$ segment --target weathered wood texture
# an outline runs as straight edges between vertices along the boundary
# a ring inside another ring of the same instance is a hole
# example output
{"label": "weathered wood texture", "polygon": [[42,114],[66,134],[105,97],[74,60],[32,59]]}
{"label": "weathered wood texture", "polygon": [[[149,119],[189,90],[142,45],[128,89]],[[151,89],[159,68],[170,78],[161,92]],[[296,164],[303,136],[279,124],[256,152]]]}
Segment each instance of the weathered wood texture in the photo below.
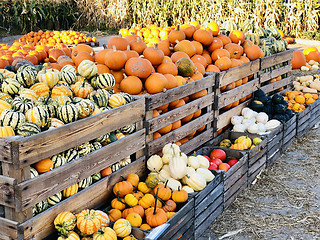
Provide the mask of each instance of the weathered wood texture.
{"label": "weathered wood texture", "polygon": [[18,223],[14,221],[8,219],[2,218],[0,216],[0,239],[7,240],[12,240],[17,239],[18,227]]}
{"label": "weathered wood texture", "polygon": [[261,91],[262,89],[266,94],[272,92],[288,85],[292,82],[292,79],[290,75],[289,77],[287,77],[279,81],[277,81],[275,82],[261,87]]}
{"label": "weathered wood texture", "polygon": [[141,177],[146,174],[145,162],[145,158],[142,157],[131,164],[110,175],[107,177],[74,195],[68,198],[38,215],[19,225],[20,231],[23,236],[23,239],[42,239],[47,236],[54,232],[53,220],[60,212],[65,211],[78,212],[84,209],[89,208],[98,208],[102,206],[105,206],[107,202],[106,199],[110,198],[113,194],[112,189],[115,183],[121,181],[121,176],[126,176],[130,173],[136,173]]}
{"label": "weathered wood texture", "polygon": [[275,54],[274,54],[270,56],[266,57],[260,59],[260,69],[265,69],[273,66],[284,62],[291,61],[293,52],[293,50],[288,50],[283,52]]}

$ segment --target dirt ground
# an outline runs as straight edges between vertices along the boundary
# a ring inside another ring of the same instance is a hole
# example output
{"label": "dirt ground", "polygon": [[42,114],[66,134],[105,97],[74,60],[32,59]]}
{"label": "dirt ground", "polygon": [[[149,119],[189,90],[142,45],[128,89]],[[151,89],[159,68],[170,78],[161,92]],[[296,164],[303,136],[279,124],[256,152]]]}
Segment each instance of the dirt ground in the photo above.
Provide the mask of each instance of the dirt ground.
{"label": "dirt ground", "polygon": [[294,141],[284,154],[265,170],[261,175],[256,184],[243,191],[223,214],[214,222],[210,228],[201,239],[227,239],[232,240],[257,239],[320,239],[320,173],[319,169],[320,165],[320,128],[319,128],[308,133],[303,137]]}

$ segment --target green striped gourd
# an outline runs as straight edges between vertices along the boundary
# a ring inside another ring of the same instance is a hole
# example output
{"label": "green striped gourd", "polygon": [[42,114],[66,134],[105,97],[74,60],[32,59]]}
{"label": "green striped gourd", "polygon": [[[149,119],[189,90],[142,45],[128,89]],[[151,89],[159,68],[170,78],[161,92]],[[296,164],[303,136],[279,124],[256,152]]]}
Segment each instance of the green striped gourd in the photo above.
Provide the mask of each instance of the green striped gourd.
{"label": "green striped gourd", "polygon": [[102,177],[100,172],[97,173],[93,175],[92,174],[92,178],[93,182],[95,182],[99,181]]}
{"label": "green striped gourd", "polygon": [[102,148],[102,144],[99,142],[95,142],[91,143],[91,152],[95,151],[101,148]]}
{"label": "green striped gourd", "polygon": [[0,83],[1,85],[4,79],[4,75],[0,72]]}
{"label": "green striped gourd", "polygon": [[268,46],[271,46],[275,43],[276,39],[272,37],[269,37],[265,38],[260,38],[260,46],[266,46],[264,45]]}
{"label": "green striped gourd", "polygon": [[104,89],[99,89],[95,91],[93,91],[86,97],[89,99],[98,106],[101,107],[106,107],[108,105],[108,101],[110,96],[108,92]]}
{"label": "green striped gourd", "polygon": [[282,41],[283,46],[284,44],[284,46],[285,51],[288,47],[288,43],[286,39],[282,39],[279,41]]}
{"label": "green striped gourd", "polygon": [[1,121],[2,119],[4,127],[5,126],[10,126],[15,130],[21,126],[25,121],[26,123],[26,118],[24,114],[18,111],[15,111],[11,109],[6,109],[1,113],[0,118]]}
{"label": "green striped gourd", "polygon": [[45,201],[42,201],[38,203],[35,205],[36,209],[36,211],[38,214],[46,210],[47,208],[48,210],[49,205],[47,200],[43,200]]}
{"label": "green striped gourd", "polygon": [[43,83],[45,84],[51,89],[59,82],[60,78],[60,72],[56,69],[44,69],[39,72],[37,76],[37,80],[41,83]]}
{"label": "green striped gourd", "polygon": [[252,33],[250,34],[246,34],[245,39],[248,40],[252,41],[255,45],[259,45],[260,43],[260,38],[256,33]]}
{"label": "green striped gourd", "polygon": [[52,196],[48,198],[47,197],[47,201],[49,205],[49,206],[53,206],[59,203],[60,201],[61,203],[62,197],[62,193],[60,192],[58,193],[57,193]]}
{"label": "green striped gourd", "polygon": [[252,32],[254,28],[254,24],[253,26],[252,21],[253,20],[247,19],[241,24],[241,28],[242,32],[246,33],[248,32]]}
{"label": "green striped gourd", "polygon": [[268,36],[267,33],[266,29],[262,28],[257,28],[254,30],[254,34],[255,33],[261,38],[266,38]]}
{"label": "green striped gourd", "polygon": [[231,19],[229,20],[222,23],[224,24],[221,24],[221,29],[225,29],[228,32],[232,32],[234,30],[238,30],[239,28],[239,27],[233,19]]}
{"label": "green striped gourd", "polygon": [[51,128],[56,128],[64,125],[64,123],[60,120],[56,118],[51,118],[50,124],[49,128],[53,129]]}
{"label": "green striped gourd", "polygon": [[59,119],[65,123],[70,123],[76,121],[78,118],[78,112],[77,108],[74,103],[73,105],[71,102],[71,104],[63,105],[58,108],[57,113]]}
{"label": "green striped gourd", "polygon": [[103,112],[104,111],[110,111],[112,108],[108,106],[104,107],[102,107],[99,109]]}
{"label": "green striped gourd", "polygon": [[92,177],[90,176],[82,180],[78,183],[80,189],[84,189],[88,187],[92,184]]}
{"label": "green striped gourd", "polygon": [[19,94],[20,97],[24,97],[29,99],[33,102],[35,102],[38,98],[39,97],[37,93],[34,90],[26,88],[21,88]]}
{"label": "green striped gourd", "polygon": [[17,133],[17,134],[27,136],[29,136],[37,134],[41,132],[41,128],[35,123],[31,122],[27,122],[23,123],[19,128],[18,126]]}
{"label": "green striped gourd", "polygon": [[109,99],[109,102],[108,103],[111,108],[115,108],[126,104],[126,100],[125,99],[120,93],[116,93],[116,94],[111,95]]}
{"label": "green striped gourd", "polygon": [[112,89],[115,85],[115,79],[113,75],[109,73],[102,73],[104,74],[99,74],[93,78],[92,77],[91,84],[95,89],[105,89],[108,91]]}
{"label": "green striped gourd", "polygon": [[126,93],[120,93],[124,98],[126,102],[126,103],[130,103],[134,101],[134,99],[130,94]]}
{"label": "green striped gourd", "polygon": [[111,133],[109,133],[109,137],[108,138],[105,142],[107,144],[117,141],[118,139],[115,133],[113,132]]}
{"label": "green striped gourd", "polygon": [[10,103],[14,100],[13,99],[10,95],[6,93],[0,92],[0,100],[2,100],[10,104],[12,104]]}
{"label": "green striped gourd", "polygon": [[45,127],[48,125],[50,116],[49,115],[48,111],[43,107],[41,106],[35,106],[27,111],[25,115],[26,119],[26,121],[36,123],[40,128]]}
{"label": "green striped gourd", "polygon": [[66,151],[63,154],[64,158],[68,161],[66,162],[70,162],[79,158],[79,155],[77,150],[73,149],[70,149]]}
{"label": "green striped gourd", "polygon": [[59,154],[52,156],[51,159],[53,163],[53,168],[56,168],[63,165],[67,163],[67,162],[66,158],[62,155],[60,154]]}
{"label": "green striped gourd", "polygon": [[1,88],[2,92],[7,93],[11,95],[18,94],[22,86],[16,79],[10,78],[6,78],[3,82]]}
{"label": "green striped gourd", "polygon": [[65,65],[60,71],[60,76],[61,80],[69,84],[70,85],[74,84],[76,82],[77,78],[76,74],[76,70],[73,66],[69,65]]}
{"label": "green striped gourd", "polygon": [[270,47],[266,46],[262,46],[261,48],[264,53],[264,55],[265,57],[270,56],[272,55],[272,51]]}
{"label": "green striped gourd", "polygon": [[76,107],[78,111],[78,114],[79,118],[84,118],[90,116],[94,110],[95,107],[93,103],[88,99],[81,99],[83,100],[75,104]]}
{"label": "green striped gourd", "polygon": [[44,66],[42,65],[35,65],[34,68],[36,71],[38,75],[38,71],[39,73],[42,69],[43,71]]}
{"label": "green striped gourd", "polygon": [[50,117],[52,118],[56,117],[57,113],[58,104],[56,100],[50,97],[50,93],[48,97],[39,97],[35,103],[35,106],[40,106],[44,108],[48,111]]}
{"label": "green striped gourd", "polygon": [[116,163],[112,165],[111,168],[112,172],[114,172],[118,171],[121,167],[119,163]]}
{"label": "green striped gourd", "polygon": [[54,98],[58,96],[67,96],[72,98],[73,96],[73,92],[69,85],[65,82],[61,81],[54,86],[51,93],[51,97]]}
{"label": "green striped gourd", "polygon": [[281,35],[277,28],[273,27],[267,29],[269,32],[269,36],[271,36],[275,38],[276,40],[280,40],[281,39]]}
{"label": "green striped gourd", "polygon": [[31,179],[36,177],[40,175],[39,174],[36,169],[35,169],[32,167],[30,167],[30,169]]}
{"label": "green striped gourd", "polygon": [[86,155],[90,153],[91,151],[91,147],[89,142],[86,142],[86,143],[79,145],[74,148],[78,153],[79,157],[85,156]]}
{"label": "green striped gourd", "polygon": [[135,124],[132,124],[125,126],[120,129],[121,132],[127,134],[133,133],[136,127]]}
{"label": "green striped gourd", "polygon": [[16,80],[24,87],[29,87],[33,85],[35,83],[37,75],[36,76],[36,71],[30,70],[31,69],[26,69],[22,71],[17,73],[16,76]]}
{"label": "green striped gourd", "polygon": [[25,114],[28,110],[34,107],[34,106],[31,100],[27,98],[23,97],[17,97],[12,101],[11,105],[13,110],[18,111],[19,111]]}
{"label": "green striped gourd", "polygon": [[96,64],[93,62],[89,60],[84,60],[79,64],[78,69],[78,73],[82,76],[89,79],[90,78],[96,75],[98,70]]}
{"label": "green striped gourd", "polygon": [[130,164],[131,162],[130,156],[127,157],[119,161],[120,166],[123,167],[124,167]]}
{"label": "green striped gourd", "polygon": [[73,102],[70,97],[66,96],[58,96],[53,99],[57,102],[59,108],[60,105],[61,106],[65,105],[70,104]]}
{"label": "green striped gourd", "polygon": [[28,65],[24,65],[20,67],[19,68],[17,71],[17,73],[22,72],[26,70],[28,71],[32,71],[36,73],[37,71],[35,67],[36,66]]}
{"label": "green striped gourd", "polygon": [[102,143],[106,141],[109,137],[109,134],[104,134],[106,135],[103,135],[95,139],[94,140],[94,141]]}

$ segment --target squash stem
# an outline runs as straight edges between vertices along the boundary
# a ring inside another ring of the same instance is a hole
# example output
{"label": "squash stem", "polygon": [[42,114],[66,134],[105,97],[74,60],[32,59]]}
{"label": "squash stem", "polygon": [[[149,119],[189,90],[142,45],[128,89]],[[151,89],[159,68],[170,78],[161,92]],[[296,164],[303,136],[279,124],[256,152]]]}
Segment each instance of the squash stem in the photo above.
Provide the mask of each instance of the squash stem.
{"label": "squash stem", "polygon": [[159,188],[157,188],[157,191],[155,197],[156,197],[154,209],[153,215],[156,215],[156,210],[157,204],[158,194]]}

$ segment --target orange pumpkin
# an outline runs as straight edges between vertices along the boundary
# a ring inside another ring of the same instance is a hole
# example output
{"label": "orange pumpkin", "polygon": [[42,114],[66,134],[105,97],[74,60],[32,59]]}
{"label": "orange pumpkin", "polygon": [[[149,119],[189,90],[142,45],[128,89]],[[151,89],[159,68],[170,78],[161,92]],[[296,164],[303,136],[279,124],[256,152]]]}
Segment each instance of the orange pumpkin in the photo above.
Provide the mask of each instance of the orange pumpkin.
{"label": "orange pumpkin", "polygon": [[311,60],[315,60],[313,61],[319,62],[320,60],[320,54],[317,48],[313,47],[310,47],[303,50],[303,54],[305,55],[307,63],[308,62]]}
{"label": "orange pumpkin", "polygon": [[254,45],[247,47],[245,50],[245,52],[248,58],[252,61],[257,59],[261,57],[264,57],[264,53],[259,46],[255,45]]}
{"label": "orange pumpkin", "polygon": [[302,51],[298,50],[297,51],[293,51],[293,54],[291,62],[292,66],[292,69],[299,69],[303,66],[306,66],[306,57],[303,53]]}
{"label": "orange pumpkin", "polygon": [[185,33],[182,30],[181,32],[179,25],[178,28],[175,30],[170,31],[169,35],[168,36],[169,42],[173,44],[176,44],[178,40],[179,42],[185,39],[186,37]]}
{"label": "orange pumpkin", "polygon": [[215,64],[221,71],[226,70],[230,68],[231,68],[231,63],[232,65],[230,58],[226,57],[222,57],[218,59],[215,62]]}
{"label": "orange pumpkin", "polygon": [[193,35],[193,39],[199,42],[205,46],[209,46],[213,41],[213,36],[211,32],[201,29],[198,29],[200,30],[195,31]]}
{"label": "orange pumpkin", "polygon": [[148,78],[152,72],[152,65],[150,61],[146,59],[138,58],[131,58],[126,62],[125,67],[125,72],[127,75],[136,76],[142,79]]}
{"label": "orange pumpkin", "polygon": [[130,44],[128,40],[128,39],[122,37],[114,36],[115,37],[111,37],[108,42],[107,47],[107,48],[112,49],[114,49],[114,47],[118,50],[119,50],[123,51],[127,49]]}
{"label": "orange pumpkin", "polygon": [[107,52],[105,56],[105,65],[109,68],[117,71],[123,68],[125,65],[127,61],[127,55],[122,51],[112,50],[114,51]]}
{"label": "orange pumpkin", "polygon": [[123,92],[128,93],[132,95],[136,95],[139,94],[142,90],[143,85],[141,81],[138,77],[132,76],[130,76],[122,80],[120,84],[120,88]]}
{"label": "orange pumpkin", "polygon": [[211,55],[212,61],[214,61],[214,62],[219,59],[223,57],[225,57],[230,58],[230,54],[229,51],[228,51],[225,49],[217,49],[213,51]]}
{"label": "orange pumpkin", "polygon": [[154,94],[157,93],[162,92],[167,84],[167,80],[165,76],[159,73],[153,73],[146,79],[145,83],[145,87],[148,93]]}
{"label": "orange pumpkin", "polygon": [[134,40],[130,42],[130,48],[135,51],[139,54],[142,54],[143,52],[147,47],[146,43],[140,39],[136,39],[138,40]]}
{"label": "orange pumpkin", "polygon": [[234,30],[230,32],[229,37],[233,43],[239,44],[238,43],[242,44],[243,43],[245,39],[245,35],[242,31],[238,30]]}
{"label": "orange pumpkin", "polygon": [[35,164],[34,163],[34,168],[36,169],[38,173],[44,173],[49,171],[53,169],[53,163],[51,159],[49,158],[45,158],[47,159],[44,159],[40,161]]}

